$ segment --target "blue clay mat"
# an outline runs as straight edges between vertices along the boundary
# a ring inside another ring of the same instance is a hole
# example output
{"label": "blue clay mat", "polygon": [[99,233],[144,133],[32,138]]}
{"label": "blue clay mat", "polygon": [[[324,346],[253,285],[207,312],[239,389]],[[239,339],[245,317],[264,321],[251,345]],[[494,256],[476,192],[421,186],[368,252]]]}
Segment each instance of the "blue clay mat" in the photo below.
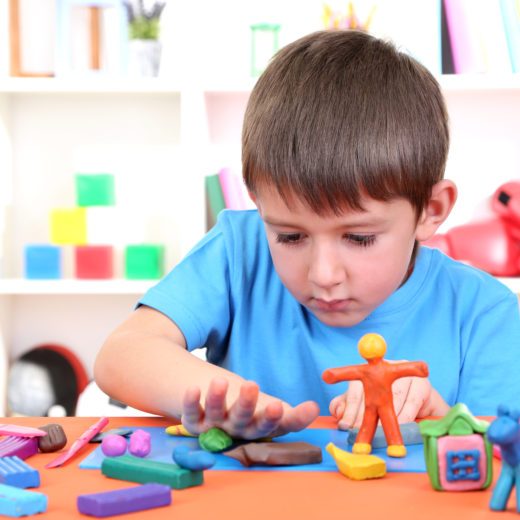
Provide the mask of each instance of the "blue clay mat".
{"label": "blue clay mat", "polygon": [[[333,442],[336,446],[347,451],[351,451],[351,447],[347,443],[348,432],[329,429],[307,429],[302,431],[288,434],[282,437],[276,438],[276,442],[291,442],[304,441],[322,448],[323,460],[320,464],[315,464],[292,466],[259,466],[245,467],[237,460],[222,454],[216,454],[217,463],[212,469],[220,470],[273,471],[338,471],[334,460],[324,448],[329,442]],[[152,460],[172,463],[172,451],[176,445],[183,444],[195,449],[200,449],[197,438],[190,437],[172,436],[166,433],[163,427],[142,427],[141,429],[151,433],[152,452],[145,458]],[[413,472],[422,473],[426,472],[422,445],[407,446],[407,457],[400,459],[388,457],[385,448],[375,449],[372,453],[385,460],[388,472]],[[99,446],[81,462],[79,467],[85,469],[100,469],[105,456]]]}

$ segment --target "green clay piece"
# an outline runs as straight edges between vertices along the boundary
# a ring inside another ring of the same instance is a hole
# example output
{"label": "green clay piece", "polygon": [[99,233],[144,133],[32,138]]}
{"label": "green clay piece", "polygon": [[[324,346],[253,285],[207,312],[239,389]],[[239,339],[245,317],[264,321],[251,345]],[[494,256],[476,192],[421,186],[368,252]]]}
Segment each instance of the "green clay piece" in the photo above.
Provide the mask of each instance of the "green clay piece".
{"label": "green clay piece", "polygon": [[104,475],[111,478],[127,481],[141,483],[147,483],[152,482],[167,485],[174,489],[183,489],[189,487],[200,485],[203,483],[203,471],[191,471],[174,464],[155,461],[140,458],[129,455],[124,455],[119,457],[108,457],[103,460],[101,470]]}
{"label": "green clay piece", "polygon": [[230,447],[233,443],[232,438],[225,432],[219,428],[213,427],[207,431],[200,434],[198,439],[200,447],[206,451],[213,452],[220,452]]}

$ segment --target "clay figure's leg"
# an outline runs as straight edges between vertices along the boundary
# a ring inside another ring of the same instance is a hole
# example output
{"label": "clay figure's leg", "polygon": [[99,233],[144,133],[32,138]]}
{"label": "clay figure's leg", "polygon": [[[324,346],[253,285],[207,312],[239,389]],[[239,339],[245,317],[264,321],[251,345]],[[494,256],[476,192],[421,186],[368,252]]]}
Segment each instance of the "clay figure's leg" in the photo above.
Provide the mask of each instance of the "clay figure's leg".
{"label": "clay figure's leg", "polygon": [[387,442],[388,445],[387,450],[387,454],[392,457],[402,457],[406,456],[406,449],[403,442],[397,418],[392,403],[379,406],[378,411]]}
{"label": "clay figure's leg", "polygon": [[490,503],[490,509],[496,511],[503,511],[507,508],[507,503],[513,488],[515,479],[515,473],[513,468],[502,459],[502,467],[499,478],[493,490],[493,491]]}
{"label": "clay figure's leg", "polygon": [[371,443],[376,430],[378,419],[377,408],[372,406],[370,407],[365,407],[363,420],[354,444],[352,450],[353,453],[360,454],[369,454],[372,448]]}

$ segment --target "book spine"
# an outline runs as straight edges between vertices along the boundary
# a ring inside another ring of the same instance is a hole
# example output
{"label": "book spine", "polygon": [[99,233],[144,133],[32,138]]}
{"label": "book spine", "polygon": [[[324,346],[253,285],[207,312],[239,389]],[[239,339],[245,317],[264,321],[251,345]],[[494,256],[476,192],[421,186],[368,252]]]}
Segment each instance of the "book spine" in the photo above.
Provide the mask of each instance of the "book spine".
{"label": "book spine", "polygon": [[444,0],[444,4],[448,29],[452,51],[455,72],[458,74],[467,73],[478,73],[485,72],[486,68],[481,48],[476,31],[476,27],[472,26],[472,19],[471,8],[475,9],[475,5],[472,6],[471,2],[467,3],[466,0]]}
{"label": "book spine", "polygon": [[209,207],[211,214],[211,221],[215,223],[218,213],[226,207],[222,191],[219,180],[218,174],[213,174],[205,177],[205,181],[206,193],[208,199]]}
{"label": "book spine", "polygon": [[218,176],[226,208],[237,210],[245,209],[246,207],[245,197],[240,179],[228,168],[224,168],[219,171]]}
{"label": "book spine", "polygon": [[512,70],[515,73],[520,72],[520,12],[517,8],[517,5],[520,6],[520,2],[516,2],[516,0],[500,0],[500,5],[507,43]]}

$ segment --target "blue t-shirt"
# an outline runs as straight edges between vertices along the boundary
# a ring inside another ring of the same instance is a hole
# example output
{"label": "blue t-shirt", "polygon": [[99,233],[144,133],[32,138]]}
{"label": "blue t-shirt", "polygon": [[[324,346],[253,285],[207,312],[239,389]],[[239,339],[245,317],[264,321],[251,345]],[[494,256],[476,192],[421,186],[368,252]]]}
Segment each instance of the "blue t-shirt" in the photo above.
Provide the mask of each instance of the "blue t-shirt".
{"label": "blue t-shirt", "polygon": [[322,382],[321,375],[326,368],[365,363],[357,351],[358,340],[367,332],[381,333],[387,343],[386,360],[422,360],[428,364],[431,384],[450,405],[463,401],[475,415],[495,415],[498,403],[513,404],[520,400],[520,324],[518,298],[508,288],[484,272],[452,260],[437,250],[421,247],[412,274],[406,282],[358,325],[351,327],[332,327],[322,323],[293,297],[281,282],[273,266],[262,220],[256,210],[222,212],[216,225],[167,276],[145,294],[140,303],[156,309],[174,321],[183,333],[189,350],[206,347],[208,360],[258,383],[263,391],[295,405],[306,400],[316,400],[323,415],[328,415],[329,400],[346,390],[347,382],[331,385]]}

